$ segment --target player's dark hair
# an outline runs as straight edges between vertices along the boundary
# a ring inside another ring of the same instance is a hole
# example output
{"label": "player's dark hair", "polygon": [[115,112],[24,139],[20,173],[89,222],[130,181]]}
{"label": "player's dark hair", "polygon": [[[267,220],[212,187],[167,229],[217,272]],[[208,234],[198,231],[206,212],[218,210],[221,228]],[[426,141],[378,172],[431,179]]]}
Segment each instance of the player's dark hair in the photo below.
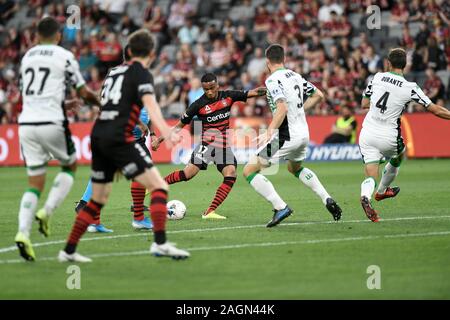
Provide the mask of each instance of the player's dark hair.
{"label": "player's dark hair", "polygon": [[57,20],[52,17],[45,17],[38,23],[37,30],[40,37],[46,39],[52,38],[57,34],[60,29],[59,22],[58,24]]}
{"label": "player's dark hair", "polygon": [[149,31],[144,29],[140,29],[131,34],[128,39],[128,45],[130,49],[132,57],[147,57],[154,48],[154,42],[152,37]]}
{"label": "player's dark hair", "polygon": [[202,76],[201,81],[203,83],[213,82],[217,82],[217,76],[212,73],[207,73]]}
{"label": "player's dark hair", "polygon": [[271,44],[266,50],[265,55],[268,60],[272,63],[284,63],[285,54],[282,46],[278,44]]}
{"label": "player's dark hair", "polygon": [[130,61],[131,57],[128,52],[129,46],[128,44],[124,47],[123,52],[123,58],[124,62],[126,62]]}
{"label": "player's dark hair", "polygon": [[400,48],[395,48],[391,50],[390,51],[388,55],[388,60],[391,64],[393,68],[404,69],[406,65],[406,52],[404,49]]}

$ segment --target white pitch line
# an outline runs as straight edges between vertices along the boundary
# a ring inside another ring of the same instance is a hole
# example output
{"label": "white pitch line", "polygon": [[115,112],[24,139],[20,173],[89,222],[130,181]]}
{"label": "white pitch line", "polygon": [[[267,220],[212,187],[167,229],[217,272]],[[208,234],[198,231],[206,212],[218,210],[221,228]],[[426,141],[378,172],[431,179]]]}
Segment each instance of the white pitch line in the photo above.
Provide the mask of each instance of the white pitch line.
{"label": "white pitch line", "polygon": [[[235,249],[257,247],[264,247],[290,245],[305,245],[312,244],[336,242],[356,241],[369,240],[388,239],[401,238],[420,237],[443,236],[450,235],[450,231],[435,231],[437,232],[418,233],[396,234],[375,236],[355,237],[340,238],[322,239],[318,239],[295,241],[269,242],[261,243],[249,243],[233,245],[219,246],[186,248],[189,251],[205,251],[220,250]],[[150,255],[148,250],[139,250],[141,251],[118,252],[99,254],[93,254],[88,256],[92,258],[99,258],[118,257],[138,255]],[[0,264],[27,263],[23,260],[19,259],[13,259],[9,260],[0,260]],[[41,261],[53,261],[58,259],[55,257],[45,257],[38,260]]]}
{"label": "white pitch line", "polygon": [[[265,225],[242,225],[238,226],[222,227],[191,229],[168,231],[168,234],[201,232],[207,232],[242,229],[265,228]],[[343,223],[372,223],[367,219],[362,220],[353,220],[334,222],[336,221],[321,221],[303,222],[283,223],[277,226],[281,226],[310,225],[330,224]],[[102,236],[82,238],[81,241],[89,241],[104,240],[124,238],[147,236],[152,233],[144,232],[136,232],[132,234],[128,234],[111,236]],[[405,217],[380,219],[380,221],[387,221],[391,222],[411,220],[443,219],[450,218],[450,215],[444,215],[442,216],[427,216]],[[58,240],[38,243],[34,243],[33,247],[47,246],[66,243],[66,239],[62,240]],[[9,246],[11,247],[0,248],[0,254],[17,250],[17,246]]]}
{"label": "white pitch line", "polygon": [[297,241],[291,241],[275,242],[246,244],[230,245],[226,246],[210,247],[201,247],[186,249],[192,251],[212,250],[229,249],[234,249],[250,247],[260,247],[275,246],[284,245],[307,244],[327,243],[332,242],[352,241],[369,240],[373,240],[386,238],[387,239],[397,238],[416,237],[441,236],[450,235],[450,231],[443,231],[439,232],[418,233],[410,234],[402,234],[384,235],[376,236],[354,237],[341,238],[327,239],[317,239]]}

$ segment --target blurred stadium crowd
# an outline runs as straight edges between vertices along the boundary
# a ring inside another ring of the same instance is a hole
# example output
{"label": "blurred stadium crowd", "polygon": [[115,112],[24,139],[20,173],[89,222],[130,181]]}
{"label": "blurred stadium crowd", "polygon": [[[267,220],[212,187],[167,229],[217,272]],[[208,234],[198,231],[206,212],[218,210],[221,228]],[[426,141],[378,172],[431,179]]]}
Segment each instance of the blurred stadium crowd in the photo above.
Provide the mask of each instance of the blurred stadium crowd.
{"label": "blurred stadium crowd", "polygon": [[[34,0],[26,1],[0,0],[0,123],[15,123],[21,110],[21,102],[18,84],[18,69],[22,55],[36,42],[35,27],[38,21],[46,15],[54,16],[64,25],[62,45],[72,51],[78,58],[83,75],[94,90],[100,90],[103,78],[109,68],[122,62],[122,48],[128,34],[142,27],[150,30],[158,40],[157,56],[151,67],[155,80],[159,102],[166,118],[176,118],[203,93],[199,79],[206,70],[217,74],[222,88],[249,89],[263,84],[267,76],[263,49],[270,43],[281,43],[287,50],[287,67],[298,72],[324,91],[327,100],[309,113],[319,115],[336,114],[346,104],[356,113],[361,113],[360,107],[361,93],[373,74],[385,68],[388,49],[394,46],[402,46],[408,51],[407,79],[418,83],[435,103],[446,104],[450,99],[449,81],[450,73],[450,2],[442,0],[386,1],[344,0],[340,1],[326,0],[285,1],[275,0],[92,0],[66,1]],[[248,104],[235,104],[232,111],[237,116],[265,115],[268,111],[265,99],[251,99]],[[381,29],[368,29],[366,9],[368,5],[378,5],[381,9]],[[69,15],[66,11],[70,4],[78,4],[81,14],[80,29],[70,28],[65,22]],[[82,107],[78,113],[69,115],[70,121],[92,121],[95,116],[89,107]],[[424,111],[419,107],[411,104],[405,112]]]}

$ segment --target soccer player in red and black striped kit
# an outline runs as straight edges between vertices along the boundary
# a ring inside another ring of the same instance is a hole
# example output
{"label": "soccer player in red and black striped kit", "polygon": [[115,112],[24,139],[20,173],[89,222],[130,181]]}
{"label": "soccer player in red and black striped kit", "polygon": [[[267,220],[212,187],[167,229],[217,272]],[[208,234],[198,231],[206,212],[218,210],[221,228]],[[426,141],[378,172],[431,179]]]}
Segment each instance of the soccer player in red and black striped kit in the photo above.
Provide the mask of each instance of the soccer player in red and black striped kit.
{"label": "soccer player in red and black striped kit", "polygon": [[88,227],[96,218],[107,201],[111,191],[112,183],[116,171],[120,170],[125,177],[141,184],[151,192],[150,210],[153,223],[154,241],[150,248],[150,253],[155,256],[164,256],[180,259],[190,257],[188,252],[177,248],[166,240],[165,226],[167,213],[167,198],[168,186],[154,166],[149,156],[140,144],[135,141],[133,130],[137,123],[141,109],[145,106],[153,122],[167,141],[169,147],[180,141],[179,135],[172,130],[163,119],[160,108],[155,98],[152,76],[147,69],[151,60],[154,45],[152,37],[147,30],[141,29],[130,35],[128,42],[131,59],[129,63],[117,67],[110,70],[103,84],[101,101],[102,111],[96,121],[91,134],[92,166],[92,185],[93,193],[91,199],[78,214],[64,249],[59,252],[58,258],[60,262],[72,261],[77,262],[88,262],[92,260],[77,253],[76,248],[80,239]]}
{"label": "soccer player in red and black striped kit", "polygon": [[[202,219],[226,219],[226,217],[218,214],[215,211],[227,197],[233,186],[236,180],[236,170],[237,162],[228,142],[227,131],[229,127],[231,107],[235,101],[245,101],[249,98],[266,95],[266,88],[262,87],[247,91],[230,90],[220,91],[217,78],[213,73],[207,73],[201,78],[201,82],[204,93],[200,98],[190,105],[186,112],[175,127],[175,130],[179,130],[191,122],[195,115],[202,123],[202,142],[193,152],[191,156],[190,163],[182,170],[176,171],[165,177],[166,183],[171,184],[189,180],[199,173],[200,170],[206,170],[209,162],[214,161],[218,170],[224,177],[223,183],[219,187],[212,202],[206,211],[202,214]],[[157,149],[159,145],[164,139],[161,137],[152,144],[153,151]]]}

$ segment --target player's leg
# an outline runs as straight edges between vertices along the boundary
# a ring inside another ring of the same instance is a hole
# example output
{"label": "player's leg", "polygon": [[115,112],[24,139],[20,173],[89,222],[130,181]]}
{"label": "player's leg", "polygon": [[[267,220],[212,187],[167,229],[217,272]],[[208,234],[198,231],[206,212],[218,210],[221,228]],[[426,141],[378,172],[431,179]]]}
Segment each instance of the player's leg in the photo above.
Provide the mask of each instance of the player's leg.
{"label": "player's leg", "polygon": [[236,165],[228,165],[224,167],[222,165],[221,168],[222,168],[221,172],[224,178],[222,183],[217,189],[213,200],[209,206],[206,212],[202,215],[202,219],[226,219],[226,217],[218,214],[215,211],[223,202],[231,191],[236,180]]}
{"label": "player's leg", "polygon": [[39,231],[47,238],[50,234],[50,227],[49,223],[50,219],[55,211],[61,204],[67,196],[71,189],[73,185],[74,181],[74,175],[76,171],[76,161],[72,164],[67,166],[63,166],[61,172],[57,174],[54,180],[46,201],[44,207],[36,212],[36,219],[39,223]]}
{"label": "player's leg", "polygon": [[[145,202],[143,206],[143,211],[146,212],[150,211],[149,210],[148,206],[145,205]],[[133,213],[134,213],[134,211],[133,202],[130,206],[130,212]],[[149,193],[149,192],[146,188],[145,191],[145,196],[144,194],[145,198]],[[131,184],[130,187],[131,189]]]}
{"label": "player's leg", "polygon": [[145,217],[144,214],[144,202],[146,190],[144,186],[139,183],[135,181],[132,181],[130,185],[130,189],[132,200],[133,206],[132,204],[133,212],[133,220],[137,222],[138,221],[143,221]]}
{"label": "player's leg", "polygon": [[264,168],[269,166],[268,160],[254,155],[244,167],[243,174],[246,179],[253,188],[258,193],[269,202],[272,204],[274,213],[272,220],[267,225],[267,227],[271,227],[275,226],[294,212],[289,207],[278,194],[270,181],[263,175],[259,172]]}
{"label": "player's leg", "polygon": [[73,261],[80,262],[89,262],[92,260],[82,256],[76,252],[76,249],[81,237],[87,230],[89,226],[99,219],[100,213],[102,208],[107,201],[111,191],[114,175],[118,167],[116,166],[117,158],[115,150],[109,145],[102,145],[105,143],[99,139],[91,139],[92,161],[91,165],[92,169],[91,179],[92,183],[92,196],[84,208],[76,216],[74,224],[70,233],[64,249],[59,252],[58,259],[61,262]]}
{"label": "player's leg", "polygon": [[147,188],[151,192],[150,210],[153,226],[154,242],[151,246],[150,251],[151,254],[158,257],[167,256],[176,259],[183,259],[189,257],[190,254],[186,251],[177,248],[172,244],[167,241],[165,228],[167,217],[167,209],[168,185],[162,177],[156,167],[149,168],[144,171],[133,179]]}
{"label": "player's leg", "polygon": [[165,226],[166,222],[167,209],[166,205],[167,201],[168,185],[160,175],[158,171],[154,166],[150,169],[148,169],[143,173],[135,177],[134,180],[142,185],[149,190],[151,195],[150,208],[150,212],[154,226],[154,235],[156,243],[161,244],[166,242]]}
{"label": "player's leg", "polygon": [[19,222],[18,231],[15,238],[15,242],[19,249],[20,254],[26,261],[35,261],[35,254],[30,239],[30,235],[33,221],[37,208],[39,198],[45,186],[46,170],[46,164],[49,159],[47,152],[43,149],[36,136],[38,129],[33,126],[19,126],[19,135],[21,148],[27,168],[28,182],[28,188],[23,194],[20,203],[20,207],[18,217]]}
{"label": "player's leg", "polygon": [[183,170],[177,170],[171,173],[164,178],[164,179],[169,185],[172,184],[184,181],[188,181],[198,174],[198,173],[201,169],[197,166],[191,163],[188,163]]}
{"label": "player's leg", "polygon": [[375,222],[379,222],[379,217],[377,212],[372,208],[371,202],[372,196],[376,187],[378,177],[379,167],[379,161],[377,162],[369,163],[365,164],[365,169],[364,167],[365,175],[365,180],[361,184],[361,196],[360,201],[364,211],[365,211],[366,215],[371,221]]}
{"label": "player's leg", "polygon": [[192,152],[190,161],[187,165],[183,170],[177,170],[171,173],[164,178],[166,182],[170,185],[178,182],[187,181],[191,179],[196,175],[197,175],[200,170],[206,170],[207,166],[207,163],[204,158],[206,153],[209,151],[208,147],[201,144],[196,147],[196,149]]}
{"label": "player's leg", "polygon": [[[30,239],[30,235],[33,221],[40,196],[44,188],[45,184],[45,167],[35,170],[31,169],[28,169],[29,178],[28,176],[29,185],[28,188],[23,195],[20,203],[18,232],[15,238],[16,245],[18,246],[20,255],[27,261],[34,261],[36,258]],[[35,173],[40,173],[37,170],[43,170],[44,174],[32,175]]]}
{"label": "player's leg", "polygon": [[50,233],[49,225],[49,221],[54,212],[62,203],[67,196],[73,186],[75,173],[77,168],[76,161],[76,151],[72,141],[70,132],[66,124],[60,125],[44,125],[39,131],[38,136],[44,149],[61,163],[62,171],[56,175],[46,201],[44,207],[35,214],[40,226],[39,230],[44,236],[48,237]]}
{"label": "player's leg", "polygon": [[372,196],[376,187],[377,181],[379,174],[379,165],[384,156],[379,149],[381,148],[379,140],[383,140],[373,134],[374,133],[367,132],[362,129],[359,140],[359,145],[364,164],[365,178],[361,184],[361,192],[360,203],[367,217],[374,222],[378,222],[379,218],[378,214],[372,206],[371,202]]}
{"label": "player's leg", "polygon": [[81,209],[76,218],[70,234],[69,235],[65,248],[59,252],[58,259],[61,262],[66,262],[70,261],[79,262],[91,262],[92,260],[79,254],[76,252],[77,246],[81,238],[88,228],[99,216],[102,208],[107,201],[112,188],[112,184],[111,181],[105,182],[108,180],[112,179],[113,172],[104,182],[100,180],[98,184],[94,179],[92,186],[92,190],[93,192],[92,197],[83,209]]}
{"label": "player's leg", "polygon": [[329,194],[324,187],[317,176],[313,171],[308,168],[302,166],[302,161],[288,160],[288,166],[287,164],[288,171],[296,177],[304,184],[309,188],[320,198],[327,209],[332,215],[334,220],[336,221],[340,220],[342,211],[341,209],[335,201]]}
{"label": "player's leg", "polygon": [[75,208],[76,213],[78,213],[87,203],[91,198],[92,196],[92,182],[90,179],[89,181],[84,192],[82,197],[77,204]]}
{"label": "player's leg", "polygon": [[[176,259],[181,259],[189,257],[189,252],[177,248],[172,244],[167,242],[165,228],[167,217],[167,209],[168,185],[161,176],[158,170],[154,167],[150,157],[145,151],[143,147],[137,143],[119,146],[113,150],[115,155],[116,163],[123,173],[128,179],[132,179],[145,187],[151,194],[150,209],[151,219],[153,223],[153,228],[154,242],[150,249],[151,254],[157,256],[167,256]],[[132,162],[132,167],[129,166]]]}
{"label": "player's leg", "polygon": [[49,216],[53,215],[55,209],[59,207],[70,191],[73,185],[74,181],[74,176],[76,172],[77,166],[76,162],[66,166],[62,166],[62,169],[60,173],[58,173],[53,182],[53,184],[46,201],[44,207],[46,214]]}
{"label": "player's leg", "polygon": [[395,157],[391,158],[384,168],[381,180],[379,186],[375,195],[375,200],[380,201],[387,198],[391,198],[396,196],[400,192],[400,188],[396,186],[391,188],[390,186],[397,176],[399,172],[400,166],[402,162],[404,154],[404,149],[401,154]]}
{"label": "player's leg", "polygon": [[[81,209],[83,209],[91,198],[93,193],[92,188],[92,182],[90,179],[82,197],[78,203],[75,209],[76,212],[79,213]],[[92,233],[111,233],[114,231],[104,226],[101,222],[100,216],[99,216],[93,221],[94,222],[88,226],[87,232]]]}
{"label": "player's leg", "polygon": [[[130,187],[131,194],[133,203],[131,207],[131,210],[133,213],[132,227],[137,230],[151,230],[153,226],[152,222],[150,218],[144,215],[144,211],[148,211],[148,207],[145,207],[144,202],[147,190],[143,185],[135,181],[132,181]],[[145,142],[145,137],[136,141],[142,148],[146,153],[147,156],[151,158],[151,154]]]}
{"label": "player's leg", "polygon": [[216,147],[211,155],[211,159],[215,162],[217,169],[222,174],[224,178],[222,183],[217,189],[213,200],[207,210],[202,216],[202,219],[226,219],[226,217],[218,214],[215,211],[222,203],[226,198],[231,191],[236,180],[236,173],[237,161],[231,148]]}
{"label": "player's leg", "polygon": [[130,187],[131,194],[133,203],[132,208],[133,216],[132,227],[137,230],[151,230],[153,226],[152,222],[148,216],[147,218],[144,214],[145,209],[144,202],[147,189],[142,185],[136,181],[132,181]]}

